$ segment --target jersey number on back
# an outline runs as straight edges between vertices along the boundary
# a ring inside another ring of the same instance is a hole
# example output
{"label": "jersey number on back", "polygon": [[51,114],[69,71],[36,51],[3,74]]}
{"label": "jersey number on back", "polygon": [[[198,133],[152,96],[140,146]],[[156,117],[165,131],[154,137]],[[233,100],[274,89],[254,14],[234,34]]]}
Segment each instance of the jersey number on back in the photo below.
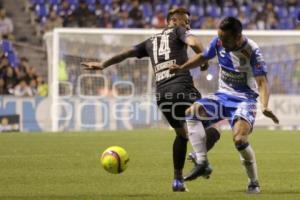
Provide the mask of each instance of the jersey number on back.
{"label": "jersey number on back", "polygon": [[153,44],[153,54],[155,65],[158,61],[158,56],[163,56],[164,54],[164,59],[167,60],[171,57],[170,56],[171,51],[169,45],[169,35],[164,33],[164,34],[161,35],[160,45],[158,50],[158,42],[157,37],[154,38],[152,42]]}

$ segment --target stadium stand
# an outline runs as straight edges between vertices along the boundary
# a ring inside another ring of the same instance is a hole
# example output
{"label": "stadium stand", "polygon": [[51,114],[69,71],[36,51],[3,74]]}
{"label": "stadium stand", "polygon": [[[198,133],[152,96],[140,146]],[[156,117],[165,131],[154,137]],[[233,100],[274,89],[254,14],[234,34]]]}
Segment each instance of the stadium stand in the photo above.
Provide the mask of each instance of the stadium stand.
{"label": "stadium stand", "polygon": [[[6,48],[2,48],[3,53],[2,53],[0,61],[0,95],[4,95],[27,96],[37,96],[35,95],[43,96],[47,96],[47,85],[44,81],[44,78],[40,76],[37,72],[36,68],[30,65],[27,58],[23,57],[19,60],[19,59],[14,49],[9,41],[2,41],[2,46],[4,47],[9,46],[8,51],[5,52]],[[3,43],[8,43],[8,45],[3,45]]]}
{"label": "stadium stand", "polygon": [[129,1],[121,0],[31,0],[31,9],[37,20],[39,25],[43,27],[49,19],[49,14],[53,9],[63,20],[63,25],[70,27],[83,27],[126,28],[148,28],[150,27],[159,28],[164,25],[167,12],[171,7],[182,6],[188,7],[192,16],[191,28],[197,29],[201,28],[206,29],[215,29],[219,21],[222,16],[232,16],[239,17],[242,21],[245,29],[290,29],[299,28],[299,24],[296,19],[297,13],[300,9],[299,3],[295,0],[282,1],[278,0],[263,1],[253,0],[217,0],[213,1],[209,0],[192,0],[194,1],[180,0],[155,1],[143,0],[140,1],[136,0]]}
{"label": "stadium stand", "polygon": [[[42,38],[43,34],[54,29],[56,27],[88,27],[111,28],[161,28],[165,26],[165,20],[167,12],[171,7],[184,6],[188,8],[191,14],[191,28],[196,29],[216,29],[219,20],[224,16],[235,16],[240,18],[245,29],[300,29],[300,24],[297,20],[297,14],[300,10],[300,3],[296,0],[289,0],[285,1],[277,0],[262,1],[256,0],[171,0],[162,1],[154,0],[44,0],[22,0],[23,4],[16,4],[10,0],[2,0],[0,3],[0,34],[2,35],[1,48],[0,71],[0,94],[25,95],[29,96],[36,95],[46,96],[47,92],[47,85],[44,80],[47,80],[47,67],[45,51],[41,46]],[[273,93],[287,93],[294,94],[300,92],[300,59],[292,62],[286,54],[286,59],[281,59],[280,62],[272,62],[269,66],[270,81],[272,86],[271,89]],[[275,52],[271,49],[265,49],[266,60],[271,60]],[[209,69],[208,73],[216,77],[218,72],[215,65]],[[31,92],[14,92],[15,88],[19,90],[26,91],[30,88]],[[112,79],[117,75],[111,73]],[[300,48],[296,45],[289,48]],[[204,80],[199,80],[200,84]],[[287,48],[286,52],[291,51]],[[284,69],[285,73],[281,73]]]}

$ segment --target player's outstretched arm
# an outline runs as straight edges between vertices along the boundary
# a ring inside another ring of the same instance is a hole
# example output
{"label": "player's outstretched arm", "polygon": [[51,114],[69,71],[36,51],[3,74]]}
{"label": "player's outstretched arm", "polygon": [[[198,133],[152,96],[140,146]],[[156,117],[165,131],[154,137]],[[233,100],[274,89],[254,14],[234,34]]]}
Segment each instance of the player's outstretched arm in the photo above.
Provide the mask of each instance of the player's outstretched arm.
{"label": "player's outstretched arm", "polygon": [[103,62],[83,62],[79,63],[85,68],[83,69],[90,70],[102,70],[114,64],[115,64],[119,63],[128,58],[132,57],[136,57],[136,50],[135,48],[131,48],[131,49],[126,50],[108,59]]}
{"label": "player's outstretched arm", "polygon": [[[196,54],[202,53],[204,50],[202,43],[199,41],[197,37],[193,35],[190,35],[186,37],[185,41],[187,45],[191,47]],[[204,62],[204,64],[200,66],[201,71],[203,71],[207,70],[209,66],[207,61],[205,64]]]}
{"label": "player's outstretched arm", "polygon": [[275,114],[268,108],[269,96],[270,95],[269,90],[268,84],[266,76],[262,75],[264,76],[258,76],[257,75],[256,80],[258,87],[259,93],[262,109],[262,113],[267,117],[272,119],[274,123],[278,124],[279,122],[279,120]]}
{"label": "player's outstretched arm", "polygon": [[198,54],[187,61],[187,62],[180,66],[178,65],[173,65],[169,67],[170,73],[177,73],[179,71],[187,70],[200,66],[204,64],[208,61],[201,52],[200,54]]}
{"label": "player's outstretched arm", "polygon": [[203,52],[203,48],[204,50],[202,43],[198,40],[196,36],[192,35],[188,35],[185,39],[185,43],[192,48],[194,52],[198,54],[199,53]]}

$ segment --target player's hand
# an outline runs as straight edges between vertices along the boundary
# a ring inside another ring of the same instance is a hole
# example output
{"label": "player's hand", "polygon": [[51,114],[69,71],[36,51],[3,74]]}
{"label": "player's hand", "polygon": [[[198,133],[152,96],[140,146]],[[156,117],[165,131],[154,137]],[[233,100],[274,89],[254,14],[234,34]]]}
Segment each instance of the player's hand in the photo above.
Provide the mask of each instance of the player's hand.
{"label": "player's hand", "polygon": [[262,111],[263,114],[267,117],[272,119],[275,124],[279,124],[279,120],[275,114],[270,110],[268,108],[264,108]]}
{"label": "player's hand", "polygon": [[169,68],[170,74],[172,74],[176,73],[181,69],[179,65],[175,64],[171,65]]}
{"label": "player's hand", "polygon": [[204,63],[204,64],[200,66],[200,70],[202,71],[206,71],[207,70],[209,66],[208,62]]}
{"label": "player's hand", "polygon": [[82,62],[80,63],[84,68],[86,70],[103,70],[104,68],[103,64],[99,62]]}

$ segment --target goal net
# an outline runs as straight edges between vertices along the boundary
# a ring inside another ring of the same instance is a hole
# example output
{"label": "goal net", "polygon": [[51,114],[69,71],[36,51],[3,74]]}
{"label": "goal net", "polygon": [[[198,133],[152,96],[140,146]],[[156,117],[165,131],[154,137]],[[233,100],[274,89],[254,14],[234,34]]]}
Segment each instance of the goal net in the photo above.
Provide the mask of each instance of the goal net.
{"label": "goal net", "polygon": [[[53,131],[74,130],[131,129],[141,127],[161,126],[164,121],[156,107],[154,82],[151,64],[148,59],[130,59],[108,68],[103,71],[85,71],[79,64],[83,61],[102,61],[125,49],[139,43],[160,30],[108,29],[56,29],[53,33],[45,36],[48,57],[51,106],[51,122]],[[257,42],[261,49],[268,67],[268,78],[272,95],[270,105],[279,116],[283,125],[297,125],[297,118],[300,114],[299,96],[300,92],[300,33],[296,31],[245,31],[245,35]],[[218,84],[218,63],[214,59],[210,64],[210,68],[204,73],[197,69],[191,71],[196,86],[203,95],[216,91]],[[205,47],[216,34],[216,31],[194,31]],[[272,125],[271,121],[261,116],[257,116],[257,125],[266,126]],[[192,50],[188,50],[192,56]]]}

